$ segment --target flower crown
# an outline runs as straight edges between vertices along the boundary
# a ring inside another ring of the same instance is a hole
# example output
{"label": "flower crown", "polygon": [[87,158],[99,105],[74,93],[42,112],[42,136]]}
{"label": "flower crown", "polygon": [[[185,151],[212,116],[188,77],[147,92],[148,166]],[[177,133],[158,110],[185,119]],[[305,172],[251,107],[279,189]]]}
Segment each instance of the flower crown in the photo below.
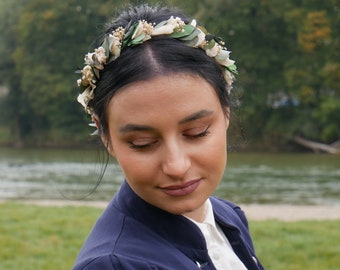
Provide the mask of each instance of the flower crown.
{"label": "flower crown", "polygon": [[94,98],[94,92],[97,82],[100,78],[100,71],[104,69],[106,65],[119,57],[122,49],[128,47],[140,44],[150,39],[154,36],[166,35],[170,37],[181,41],[191,47],[200,48],[204,50],[208,56],[214,58],[216,62],[224,68],[223,73],[227,83],[230,87],[234,79],[234,74],[237,74],[235,62],[229,58],[230,51],[227,51],[223,43],[220,39],[206,33],[205,29],[197,25],[195,19],[189,24],[185,24],[180,18],[171,16],[168,20],[155,24],[149,23],[144,20],[134,23],[128,30],[120,27],[115,30],[107,36],[105,38],[101,46],[97,48],[94,52],[85,54],[85,67],[78,72],[82,74],[81,79],[77,79],[77,83],[80,88],[81,93],[77,99],[89,114],[93,115],[93,111],[88,105],[90,101]]}

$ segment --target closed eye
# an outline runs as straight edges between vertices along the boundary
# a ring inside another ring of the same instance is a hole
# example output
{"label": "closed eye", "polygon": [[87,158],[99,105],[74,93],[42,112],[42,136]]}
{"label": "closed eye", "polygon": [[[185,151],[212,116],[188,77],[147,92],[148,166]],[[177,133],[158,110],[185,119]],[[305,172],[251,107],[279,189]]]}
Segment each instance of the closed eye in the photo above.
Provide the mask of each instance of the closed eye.
{"label": "closed eye", "polygon": [[138,140],[136,141],[130,141],[129,143],[129,147],[133,149],[141,150],[145,150],[150,148],[156,144],[157,144],[158,141],[156,140],[151,140],[153,141],[147,140]]}
{"label": "closed eye", "polygon": [[197,132],[196,129],[191,130],[191,131],[184,134],[182,135],[188,138],[193,139],[204,137],[210,134],[209,127],[210,129],[210,125],[207,127],[202,131],[199,129]]}

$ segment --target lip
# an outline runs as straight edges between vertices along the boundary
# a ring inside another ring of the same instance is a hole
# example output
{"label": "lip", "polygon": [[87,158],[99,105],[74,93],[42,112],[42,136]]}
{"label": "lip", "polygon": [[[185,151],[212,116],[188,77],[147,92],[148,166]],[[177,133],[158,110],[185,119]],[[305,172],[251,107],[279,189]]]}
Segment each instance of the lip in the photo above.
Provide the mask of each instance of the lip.
{"label": "lip", "polygon": [[174,185],[162,187],[161,188],[167,195],[174,196],[184,196],[192,193],[196,190],[200,183],[201,179],[197,179],[195,180],[189,181],[181,185]]}

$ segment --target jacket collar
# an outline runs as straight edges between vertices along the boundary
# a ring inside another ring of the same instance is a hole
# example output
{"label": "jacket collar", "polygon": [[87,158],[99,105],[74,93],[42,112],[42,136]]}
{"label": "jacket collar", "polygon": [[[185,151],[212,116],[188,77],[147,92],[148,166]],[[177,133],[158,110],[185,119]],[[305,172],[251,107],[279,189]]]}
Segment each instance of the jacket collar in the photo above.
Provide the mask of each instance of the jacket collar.
{"label": "jacket collar", "polygon": [[146,227],[158,235],[163,239],[167,241],[183,252],[187,256],[195,261],[201,262],[205,262],[209,260],[207,249],[204,237],[199,228],[192,222],[186,218],[180,215],[175,215],[162,210],[148,203],[139,197],[131,188],[126,181],[124,181],[119,191],[114,198],[113,205],[128,217],[140,222],[140,226],[144,226]]}
{"label": "jacket collar", "polygon": [[[139,222],[141,226],[145,226],[163,239],[167,241],[180,250],[187,256],[200,264],[206,264],[210,261],[204,237],[199,228],[193,222],[181,215],[175,215],[162,210],[148,203],[139,197],[131,188],[125,180],[120,189],[116,194],[112,202],[114,207],[118,208],[124,215]],[[253,267],[255,262],[250,262],[249,255],[244,254],[242,241],[240,237],[241,233],[239,227],[244,225],[234,210],[232,205],[227,204],[214,197],[210,197],[216,222],[220,225],[236,252],[243,261],[247,265],[248,269],[258,269]],[[239,246],[241,244],[242,248]]]}
{"label": "jacket collar", "polygon": [[[178,244],[185,247],[190,242],[190,246],[194,246],[199,249],[205,250],[206,247],[204,238],[199,228],[191,221],[181,215],[174,215],[158,208],[148,203],[139,197],[131,188],[126,181],[124,181],[119,191],[116,195],[113,202],[116,207],[127,216],[131,217],[148,227],[168,240],[175,239]],[[221,223],[225,226],[237,230],[235,220],[239,219],[234,211],[230,211],[227,216],[225,208],[222,215],[222,211],[218,201],[212,197],[211,201],[214,211],[214,216],[218,223]]]}

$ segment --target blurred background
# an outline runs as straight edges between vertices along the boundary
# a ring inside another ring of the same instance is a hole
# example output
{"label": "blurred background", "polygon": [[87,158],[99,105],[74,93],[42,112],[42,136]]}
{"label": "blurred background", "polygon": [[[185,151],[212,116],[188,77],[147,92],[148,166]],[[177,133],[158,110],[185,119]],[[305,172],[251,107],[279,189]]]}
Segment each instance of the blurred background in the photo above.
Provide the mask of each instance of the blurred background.
{"label": "blurred background", "polygon": [[[236,59],[239,73],[234,89],[236,99],[229,139],[230,156],[227,171],[218,194],[238,202],[253,203],[340,204],[340,41],[340,4],[338,0],[251,0],[171,0],[162,3],[179,7],[203,24],[211,32],[223,38],[231,52],[231,59]],[[106,22],[124,6],[142,1],[100,0],[95,1],[85,0],[0,0],[0,198],[79,198],[92,189],[103,170],[106,158],[96,140],[90,138],[91,128],[87,125],[90,120],[76,100],[78,93],[76,82],[78,75],[74,71],[82,67],[84,54],[93,49],[91,45],[104,30]],[[89,197],[93,199],[109,199],[123,179],[118,167],[111,160],[99,190]],[[160,1],[144,1],[152,4]]]}

